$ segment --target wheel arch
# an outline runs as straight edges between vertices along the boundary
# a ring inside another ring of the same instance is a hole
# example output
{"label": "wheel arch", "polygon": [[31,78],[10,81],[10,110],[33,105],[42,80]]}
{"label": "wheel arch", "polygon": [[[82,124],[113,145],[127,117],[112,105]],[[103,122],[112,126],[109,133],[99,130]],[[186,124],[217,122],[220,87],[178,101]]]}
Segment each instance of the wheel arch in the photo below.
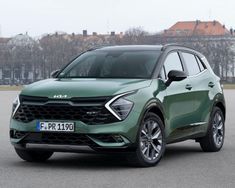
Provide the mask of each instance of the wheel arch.
{"label": "wheel arch", "polygon": [[217,107],[221,109],[223,113],[224,117],[225,120],[226,116],[226,108],[225,99],[223,93],[217,93],[214,98],[213,101],[212,109],[211,110],[215,107]]}
{"label": "wheel arch", "polygon": [[226,109],[224,103],[220,101],[216,102],[214,106],[220,108],[224,116],[224,119],[226,119]]}
{"label": "wheel arch", "polygon": [[212,104],[210,110],[212,113],[213,108],[216,107],[220,108],[224,116],[224,120],[226,117],[226,108],[225,99],[223,93],[217,93],[214,97],[212,101],[211,100]]}
{"label": "wheel arch", "polygon": [[151,101],[147,103],[145,109],[144,107],[144,112],[142,116],[142,118],[149,112],[155,113],[155,114],[159,116],[162,121],[165,127],[165,114],[162,106],[160,102],[158,101]]}

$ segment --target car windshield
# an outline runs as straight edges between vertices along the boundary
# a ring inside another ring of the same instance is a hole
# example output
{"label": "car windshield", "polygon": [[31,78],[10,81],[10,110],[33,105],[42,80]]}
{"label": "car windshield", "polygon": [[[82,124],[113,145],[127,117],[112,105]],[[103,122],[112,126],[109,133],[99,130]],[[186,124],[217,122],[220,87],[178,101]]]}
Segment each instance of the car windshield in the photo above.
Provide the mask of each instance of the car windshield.
{"label": "car windshield", "polygon": [[151,77],[153,71],[161,51],[147,51],[93,51],[87,52],[81,55],[77,58],[70,64],[59,74],[58,78],[137,78],[146,79]]}

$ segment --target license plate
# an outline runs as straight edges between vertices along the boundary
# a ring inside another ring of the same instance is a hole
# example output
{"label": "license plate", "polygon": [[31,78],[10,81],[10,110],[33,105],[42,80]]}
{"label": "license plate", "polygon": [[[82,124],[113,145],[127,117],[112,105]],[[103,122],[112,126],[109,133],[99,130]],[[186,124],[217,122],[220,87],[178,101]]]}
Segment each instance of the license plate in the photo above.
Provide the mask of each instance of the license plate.
{"label": "license plate", "polygon": [[37,122],[37,130],[40,131],[57,132],[74,132],[75,128],[74,130],[75,125],[74,127],[74,122]]}

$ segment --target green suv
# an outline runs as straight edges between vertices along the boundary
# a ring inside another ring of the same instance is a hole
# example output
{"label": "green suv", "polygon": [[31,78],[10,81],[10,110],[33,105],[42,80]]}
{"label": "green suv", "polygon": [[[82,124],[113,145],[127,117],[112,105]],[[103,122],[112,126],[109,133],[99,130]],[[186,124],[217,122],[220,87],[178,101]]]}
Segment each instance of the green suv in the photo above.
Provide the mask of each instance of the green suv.
{"label": "green suv", "polygon": [[92,151],[101,152],[125,152],[129,161],[141,166],[152,166],[157,164],[163,156],[166,144],[192,139],[199,143],[203,151],[212,152],[219,151],[223,146],[225,131],[225,101],[219,78],[213,72],[205,57],[200,53],[192,49],[178,45],[150,46],[139,45],[141,46],[117,46],[92,49],[80,55],[62,69],[53,72],[52,78],[34,83],[25,87],[14,102],[10,126],[10,137],[17,154],[24,160],[32,162],[44,161],[51,157],[54,152],[88,152]]}

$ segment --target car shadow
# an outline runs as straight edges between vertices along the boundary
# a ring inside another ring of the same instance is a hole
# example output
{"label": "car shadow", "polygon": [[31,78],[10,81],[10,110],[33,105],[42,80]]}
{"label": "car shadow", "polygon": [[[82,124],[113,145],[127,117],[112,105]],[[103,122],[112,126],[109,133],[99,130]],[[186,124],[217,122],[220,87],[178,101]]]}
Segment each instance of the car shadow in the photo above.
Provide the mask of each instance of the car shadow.
{"label": "car shadow", "polygon": [[41,163],[31,163],[23,161],[14,162],[14,165],[20,167],[38,167],[49,168],[70,169],[98,169],[103,168],[101,169],[110,168],[117,168],[115,169],[121,168],[119,169],[128,167],[128,164],[126,160],[125,161],[125,156],[121,154],[95,154],[97,153],[91,154],[70,153],[65,153],[61,154],[59,153],[55,153],[48,161]]}
{"label": "car shadow", "polygon": [[[51,159],[44,163],[30,163],[18,160],[14,162],[14,166],[29,168],[36,168],[34,167],[46,168],[81,169],[108,169],[112,168],[113,169],[134,168],[134,166],[127,162],[125,154],[118,154],[120,153],[112,154],[76,154],[66,153],[60,154],[56,153]],[[193,154],[193,156],[197,155],[199,156],[203,154],[202,149],[198,146],[178,145],[173,144],[166,147],[167,148],[164,156],[160,164],[162,166],[167,165],[166,161],[172,161],[184,158],[190,158]]]}
{"label": "car shadow", "polygon": [[167,146],[167,148],[165,154],[163,158],[164,161],[173,160],[178,158],[182,159],[182,157],[187,158],[188,158],[193,155],[194,156],[198,155],[199,156],[203,154],[203,152],[199,145],[193,145],[195,146],[189,145],[191,146],[187,145],[174,144]]}

